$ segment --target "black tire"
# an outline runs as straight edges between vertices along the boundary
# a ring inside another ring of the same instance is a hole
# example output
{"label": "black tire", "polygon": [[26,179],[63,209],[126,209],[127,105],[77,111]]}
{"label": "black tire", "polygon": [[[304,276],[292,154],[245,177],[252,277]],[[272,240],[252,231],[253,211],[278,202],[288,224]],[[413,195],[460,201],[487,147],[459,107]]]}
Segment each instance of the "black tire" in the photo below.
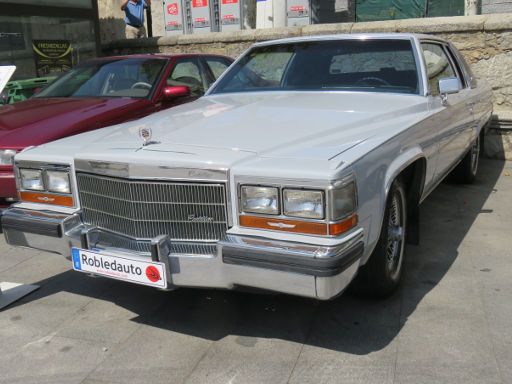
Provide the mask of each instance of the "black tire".
{"label": "black tire", "polygon": [[399,285],[401,279],[403,267],[407,221],[407,203],[405,190],[400,179],[398,179],[393,182],[388,195],[384,214],[384,218],[379,239],[375,248],[366,264],[360,268],[359,272],[352,284],[351,291],[357,295],[372,298],[382,298],[390,296],[396,289]]}
{"label": "black tire", "polygon": [[482,147],[480,134],[474,142],[472,146],[463,159],[452,172],[452,176],[453,180],[459,183],[464,184],[469,184],[473,183],[476,177],[478,169],[480,154]]}

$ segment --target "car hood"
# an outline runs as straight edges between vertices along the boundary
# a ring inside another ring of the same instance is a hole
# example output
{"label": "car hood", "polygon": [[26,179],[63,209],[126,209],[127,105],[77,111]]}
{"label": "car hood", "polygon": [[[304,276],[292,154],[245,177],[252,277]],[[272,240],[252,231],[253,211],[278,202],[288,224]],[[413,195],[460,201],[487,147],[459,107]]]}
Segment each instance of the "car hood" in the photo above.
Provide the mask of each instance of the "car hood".
{"label": "car hood", "polygon": [[112,99],[102,98],[33,98],[28,100],[3,106],[0,110],[0,143],[4,146],[11,146],[15,148],[22,148],[26,146],[39,144],[85,130],[80,128],[100,127],[101,121],[97,119],[100,114],[117,110],[122,111],[141,101],[137,99],[121,98]]}
{"label": "car hood", "polygon": [[[425,98],[413,95],[349,92],[265,92],[261,93],[234,94],[206,96],[194,102],[161,112],[133,122],[122,124],[62,140],[52,144],[42,151],[53,151],[55,147],[76,157],[82,158],[126,161],[127,156],[135,162],[155,158],[157,153],[168,153],[159,157],[170,162],[187,158],[230,166],[249,157],[268,158],[308,159],[328,161],[376,136],[381,136],[382,140],[387,136],[396,134],[406,126],[424,117],[427,112]],[[152,135],[148,146],[143,146],[139,131],[143,128],[150,130]]]}

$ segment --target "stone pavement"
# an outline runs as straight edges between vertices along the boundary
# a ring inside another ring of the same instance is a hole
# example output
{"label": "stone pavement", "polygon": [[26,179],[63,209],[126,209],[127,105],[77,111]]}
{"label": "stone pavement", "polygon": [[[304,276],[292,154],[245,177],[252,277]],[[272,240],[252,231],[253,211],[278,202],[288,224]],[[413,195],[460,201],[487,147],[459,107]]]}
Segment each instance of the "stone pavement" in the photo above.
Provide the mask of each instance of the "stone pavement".
{"label": "stone pavement", "polygon": [[422,245],[408,247],[405,280],[396,295],[384,301],[367,301],[345,294],[333,301],[323,302],[282,295],[188,289],[165,292],[100,278],[92,278],[69,270],[70,262],[57,255],[10,248],[0,239],[0,280],[41,284],[41,289],[0,313],[0,383],[213,383],[360,383],[369,384],[402,383],[406,384],[439,383],[512,383],[512,164],[485,159],[481,165],[478,181],[470,187],[444,183],[422,204]]}

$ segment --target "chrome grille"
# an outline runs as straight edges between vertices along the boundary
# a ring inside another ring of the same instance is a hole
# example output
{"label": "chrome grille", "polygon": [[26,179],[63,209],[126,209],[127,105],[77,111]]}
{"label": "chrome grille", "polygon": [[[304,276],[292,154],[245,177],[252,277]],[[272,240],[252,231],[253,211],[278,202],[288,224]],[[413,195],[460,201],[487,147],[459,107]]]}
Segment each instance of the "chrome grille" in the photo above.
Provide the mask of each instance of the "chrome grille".
{"label": "chrome grille", "polygon": [[163,234],[168,234],[173,241],[185,241],[212,242],[221,239],[227,230],[226,199],[226,189],[224,184],[191,183],[179,182],[131,180],[83,173],[77,173],[78,190],[84,222],[97,227],[139,240],[148,240]]}
{"label": "chrome grille", "polygon": [[[111,233],[100,232],[92,245],[95,248],[101,249],[106,247],[110,249],[117,248],[136,252],[146,256],[151,256],[151,242],[148,240],[137,240],[110,234]],[[215,255],[217,252],[216,243],[202,243],[196,242],[192,243],[182,242],[172,242],[170,246],[171,255],[175,254],[186,255]]]}

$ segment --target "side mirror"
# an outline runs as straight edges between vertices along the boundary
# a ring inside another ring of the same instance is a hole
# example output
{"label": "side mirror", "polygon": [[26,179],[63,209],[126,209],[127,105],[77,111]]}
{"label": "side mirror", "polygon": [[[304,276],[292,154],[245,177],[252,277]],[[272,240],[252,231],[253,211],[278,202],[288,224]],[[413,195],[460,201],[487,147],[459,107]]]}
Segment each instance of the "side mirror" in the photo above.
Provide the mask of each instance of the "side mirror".
{"label": "side mirror", "polygon": [[443,101],[443,103],[445,103],[447,99],[447,95],[457,93],[460,91],[460,84],[458,78],[454,77],[450,77],[448,78],[444,78],[440,79],[438,84],[439,86],[439,92]]}
{"label": "side mirror", "polygon": [[190,96],[191,92],[189,87],[185,86],[167,86],[163,88],[163,99],[167,100],[171,100],[176,98]]}

